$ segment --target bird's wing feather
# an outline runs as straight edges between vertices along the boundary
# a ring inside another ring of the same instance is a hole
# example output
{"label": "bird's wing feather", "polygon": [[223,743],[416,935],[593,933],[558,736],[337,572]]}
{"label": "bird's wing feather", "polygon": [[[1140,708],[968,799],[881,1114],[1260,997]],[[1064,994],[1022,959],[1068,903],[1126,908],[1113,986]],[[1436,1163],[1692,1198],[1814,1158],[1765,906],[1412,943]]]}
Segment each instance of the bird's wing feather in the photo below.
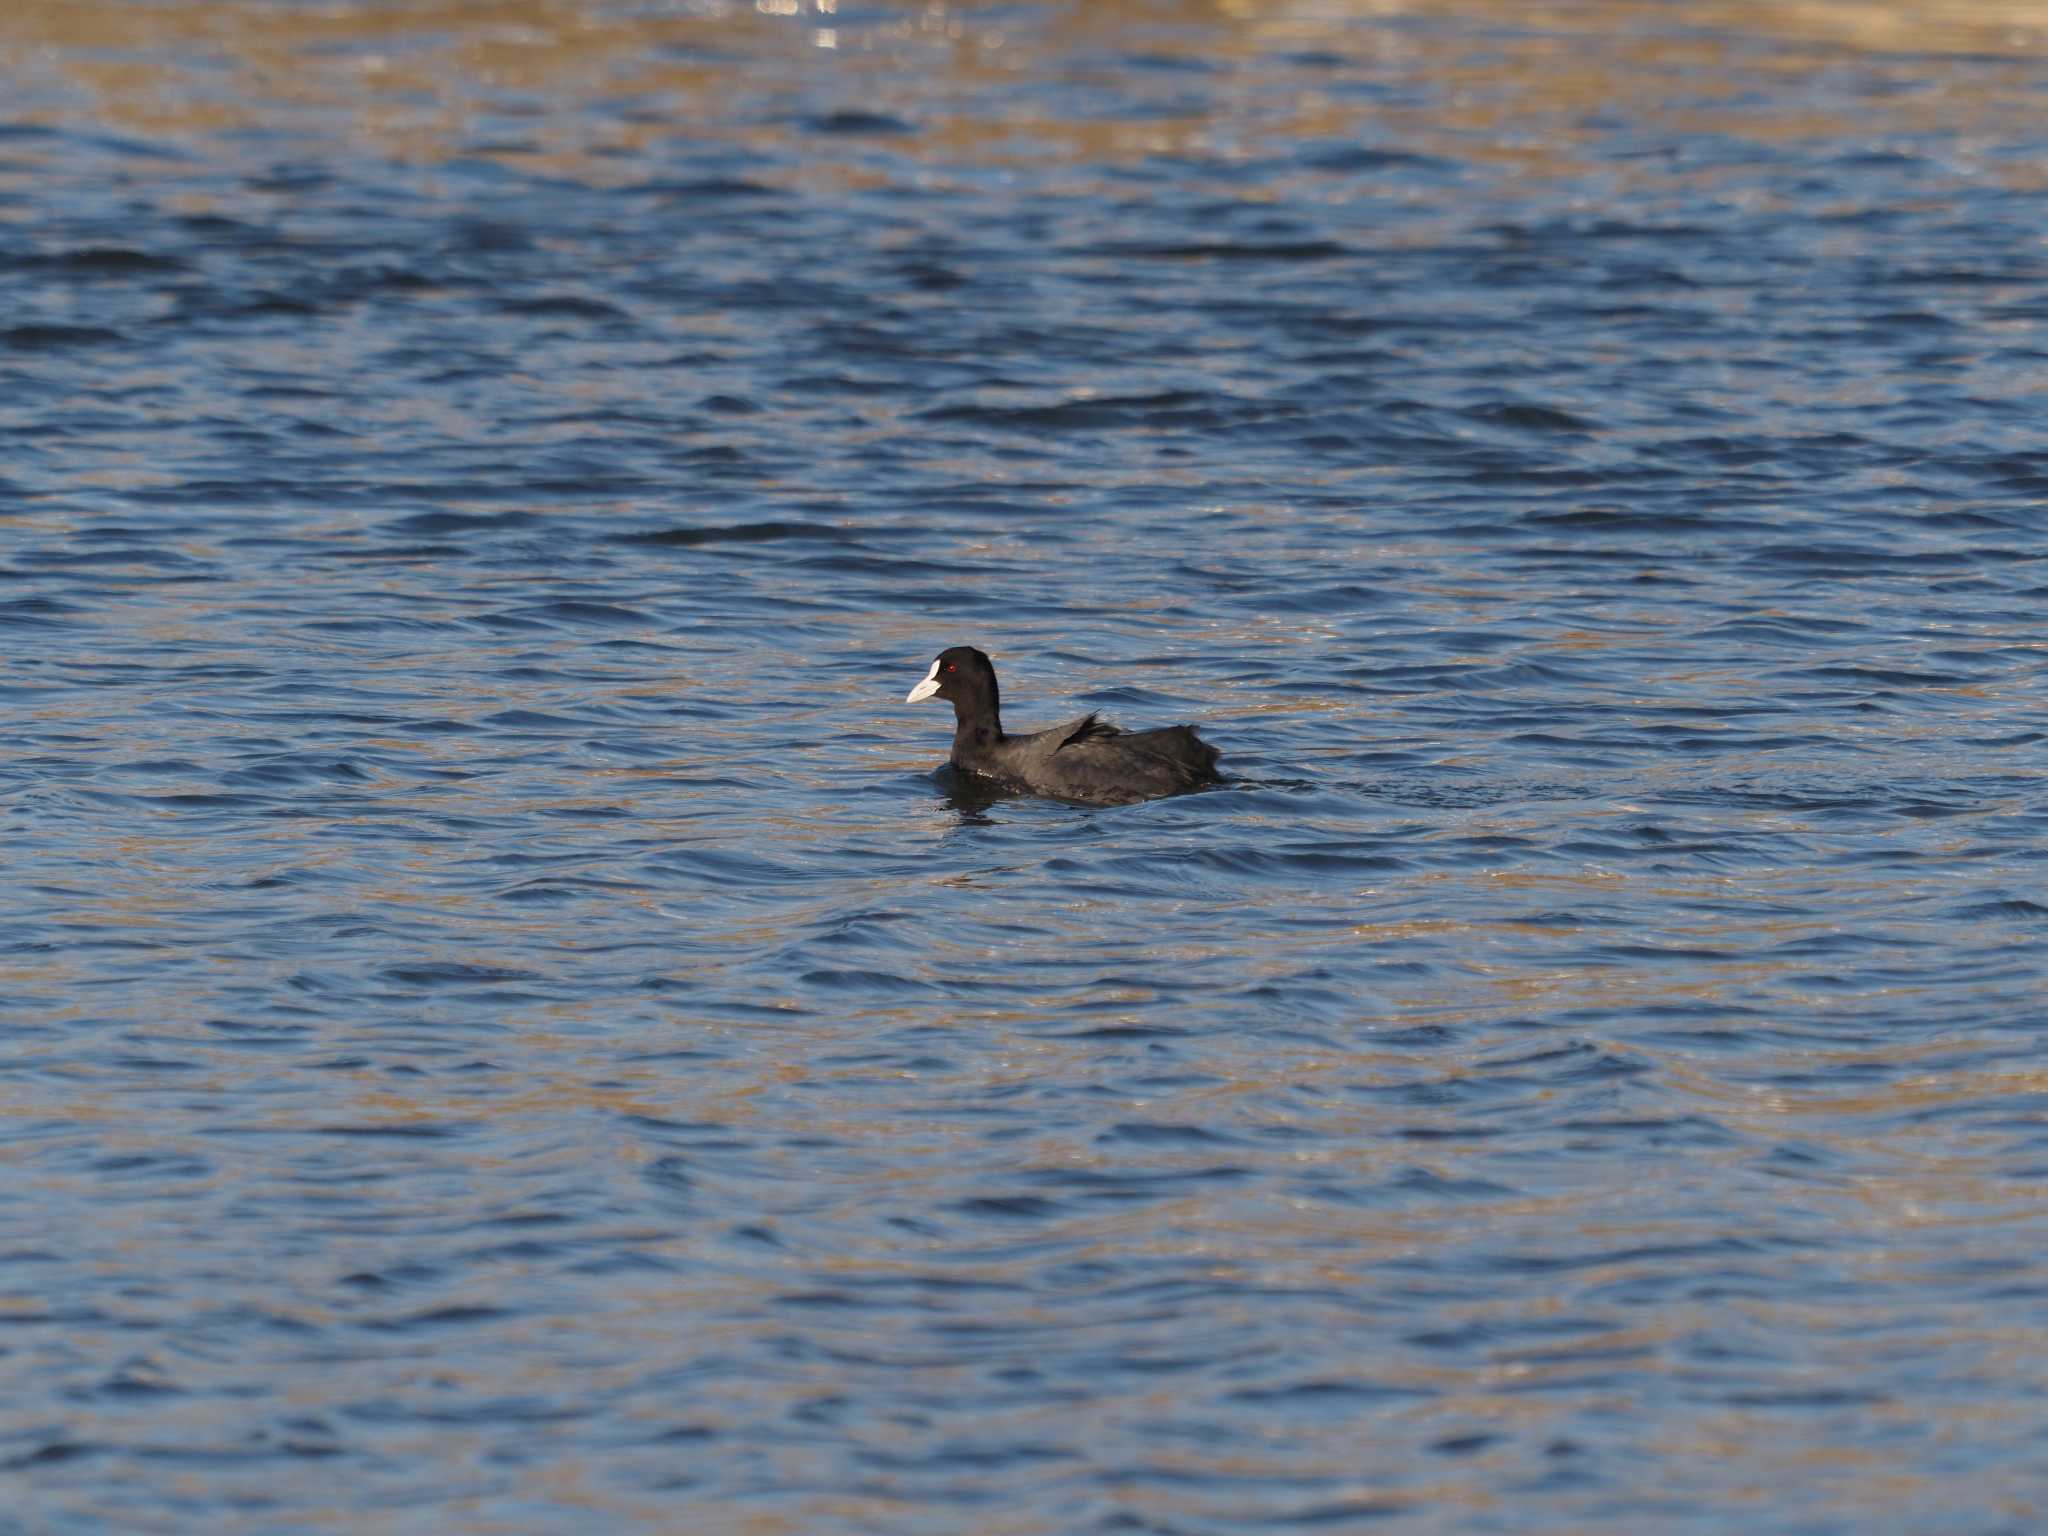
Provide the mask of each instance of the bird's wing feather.
{"label": "bird's wing feather", "polygon": [[1098,715],[1092,712],[1077,721],[1059,727],[1055,733],[1057,737],[1056,751],[1068,747],[1096,740],[1102,740],[1121,735],[1119,728],[1100,719]]}

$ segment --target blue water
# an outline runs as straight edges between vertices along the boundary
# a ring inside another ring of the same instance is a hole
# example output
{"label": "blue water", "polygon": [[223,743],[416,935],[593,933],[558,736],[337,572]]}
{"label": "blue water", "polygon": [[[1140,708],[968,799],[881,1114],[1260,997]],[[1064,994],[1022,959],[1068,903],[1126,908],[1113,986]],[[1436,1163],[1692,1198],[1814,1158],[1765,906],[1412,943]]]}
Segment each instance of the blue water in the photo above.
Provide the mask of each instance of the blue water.
{"label": "blue water", "polygon": [[[113,5],[0,23],[0,701],[10,730],[0,773],[0,1531],[1541,1532],[2031,1533],[2048,1519],[2040,1334],[2048,1299],[2048,837],[2042,60],[1994,28],[1746,35],[1685,7],[1391,10],[1004,6],[354,8],[243,1],[210,14]],[[903,694],[951,643],[994,655],[1012,729],[1099,709],[1130,728],[1192,721],[1226,753],[1220,789],[1116,810],[989,796],[943,771],[951,718]]]}

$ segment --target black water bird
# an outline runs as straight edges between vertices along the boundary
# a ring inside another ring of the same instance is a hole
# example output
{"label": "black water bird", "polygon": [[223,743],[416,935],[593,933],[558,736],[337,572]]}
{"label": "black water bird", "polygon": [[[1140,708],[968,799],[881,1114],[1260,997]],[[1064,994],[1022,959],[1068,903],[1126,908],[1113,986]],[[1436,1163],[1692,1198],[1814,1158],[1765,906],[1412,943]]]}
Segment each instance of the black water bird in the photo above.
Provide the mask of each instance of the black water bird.
{"label": "black water bird", "polygon": [[1006,735],[1001,726],[998,683],[990,659],[978,649],[961,645],[942,652],[905,700],[911,704],[936,695],[953,703],[957,720],[950,761],[955,770],[980,775],[1034,794],[1093,804],[1120,804],[1149,799],[1199,787],[1215,780],[1219,750],[1200,739],[1192,726],[1180,725],[1139,732],[1125,732],[1092,713],[1047,730],[1022,735]]}

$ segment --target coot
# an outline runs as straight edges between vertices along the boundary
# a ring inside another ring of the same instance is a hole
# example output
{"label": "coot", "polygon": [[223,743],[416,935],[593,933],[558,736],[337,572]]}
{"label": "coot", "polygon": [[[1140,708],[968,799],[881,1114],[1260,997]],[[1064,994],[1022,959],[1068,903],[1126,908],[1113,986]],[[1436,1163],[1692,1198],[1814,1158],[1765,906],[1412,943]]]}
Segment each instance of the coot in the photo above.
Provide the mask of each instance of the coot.
{"label": "coot", "polygon": [[1141,732],[1125,732],[1091,714],[1050,729],[1023,735],[1006,735],[1000,723],[998,681],[988,656],[973,647],[955,646],[939,654],[926,677],[910,691],[905,702],[917,702],[936,695],[954,703],[956,728],[950,761],[956,770],[978,774],[1033,793],[1092,804],[1125,804],[1194,788],[1215,780],[1219,750],[1201,740],[1191,726],[1181,725]]}

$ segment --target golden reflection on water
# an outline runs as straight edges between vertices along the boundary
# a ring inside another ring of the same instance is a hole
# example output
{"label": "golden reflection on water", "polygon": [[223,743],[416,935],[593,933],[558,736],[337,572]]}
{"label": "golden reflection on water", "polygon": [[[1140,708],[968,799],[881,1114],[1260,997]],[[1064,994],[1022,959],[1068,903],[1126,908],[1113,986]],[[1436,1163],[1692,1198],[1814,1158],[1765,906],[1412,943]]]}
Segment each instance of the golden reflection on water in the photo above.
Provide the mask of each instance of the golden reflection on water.
{"label": "golden reflection on water", "polygon": [[[849,26],[830,0],[704,0],[612,11],[584,0],[429,0],[415,4],[133,3],[129,0],[19,0],[0,11],[0,79],[10,84],[10,119],[193,145],[228,134],[252,134],[259,153],[277,154],[276,131],[351,143],[360,154],[424,163],[475,155],[600,182],[644,175],[637,156],[678,134],[804,151],[781,171],[799,181],[873,177],[860,163],[873,142],[827,143],[777,107],[798,86],[815,99],[823,76],[843,82],[849,106],[904,115],[919,131],[889,141],[893,153],[928,162],[1108,164],[1159,153],[1196,151],[1224,158],[1291,135],[1394,143],[1523,174],[1572,173],[1603,117],[1787,143],[1857,127],[1864,139],[1992,122],[2035,101],[2021,70],[2048,38],[2048,19],[2036,5],[1987,0],[1902,5],[1833,0],[1784,5],[1728,0],[1674,7],[1628,0],[1533,6],[1498,0],[1423,5],[1381,0],[1148,4],[1127,0],[1019,12],[1014,6],[881,0],[889,20]],[[1020,106],[995,92],[1010,82],[1045,79],[1086,93],[1091,73],[1121,70],[1124,51],[1228,66],[1210,90],[1137,119]],[[1853,95],[1854,126],[1809,87],[1849,56],[1893,89]],[[1331,90],[1299,57],[1321,52],[1394,88],[1370,94]],[[2040,174],[2001,164],[1986,173],[2020,178]]]}

